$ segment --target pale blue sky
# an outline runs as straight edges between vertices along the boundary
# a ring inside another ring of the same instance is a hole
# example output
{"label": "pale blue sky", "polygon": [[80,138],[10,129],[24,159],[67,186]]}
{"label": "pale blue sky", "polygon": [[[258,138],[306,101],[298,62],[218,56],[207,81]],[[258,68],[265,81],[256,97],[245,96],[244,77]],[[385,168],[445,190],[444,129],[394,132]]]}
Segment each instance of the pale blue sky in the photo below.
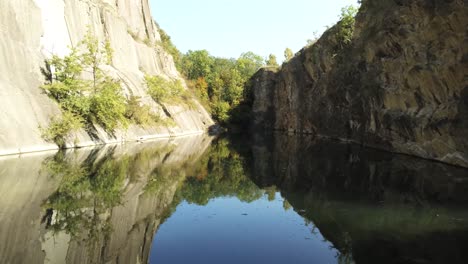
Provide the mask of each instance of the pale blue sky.
{"label": "pale blue sky", "polygon": [[171,36],[174,43],[182,53],[191,50],[207,49],[212,55],[230,58],[237,58],[243,52],[252,51],[264,57],[271,53],[276,54],[279,60],[283,59],[284,50],[288,47],[296,52],[306,45],[306,40],[314,38],[314,32],[321,34],[326,27],[336,23],[342,7],[353,4],[357,5],[357,0],[228,0],[150,0],[153,16],[163,29]]}

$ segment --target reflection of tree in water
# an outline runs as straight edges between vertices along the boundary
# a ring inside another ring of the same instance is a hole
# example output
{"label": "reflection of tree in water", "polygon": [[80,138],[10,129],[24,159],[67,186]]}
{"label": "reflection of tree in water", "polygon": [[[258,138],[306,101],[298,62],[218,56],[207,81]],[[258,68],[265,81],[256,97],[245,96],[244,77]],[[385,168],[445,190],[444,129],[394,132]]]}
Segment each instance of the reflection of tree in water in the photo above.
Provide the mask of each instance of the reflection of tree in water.
{"label": "reflection of tree in water", "polygon": [[72,155],[67,156],[62,152],[45,161],[43,168],[51,177],[60,179],[60,183],[56,191],[45,201],[43,206],[47,210],[44,218],[47,228],[57,232],[64,231],[74,237],[86,234],[88,238],[96,237],[100,234],[108,234],[113,230],[109,222],[111,209],[121,204],[125,186],[132,182],[145,181],[145,179],[139,179],[154,163],[162,159],[162,156],[171,151],[167,148],[153,148],[145,149],[134,155],[114,155],[112,151],[103,157],[98,158],[97,152],[92,152],[85,161],[80,161]]}
{"label": "reflection of tree in water", "polygon": [[126,155],[115,160],[111,157],[106,157],[96,163],[87,163],[77,164],[66,160],[64,154],[59,154],[45,163],[45,167],[52,177],[61,177],[60,184],[56,192],[49,197],[43,206],[48,209],[49,215],[44,218],[48,223],[48,227],[56,231],[60,231],[64,230],[73,236],[78,235],[80,230],[88,230],[90,238],[102,231],[109,232],[111,228],[107,221],[101,221],[109,209],[119,204],[129,164],[129,159]]}
{"label": "reflection of tree in water", "polygon": [[218,139],[204,155],[199,162],[190,168],[187,172],[187,178],[184,184],[177,193],[179,200],[185,200],[190,203],[195,203],[201,205],[205,205],[212,199],[219,197],[236,197],[240,200],[246,202],[252,202],[262,197],[263,191],[254,184],[249,177],[250,172],[246,162],[246,158],[230,146],[228,139]]}
{"label": "reflection of tree in water", "polygon": [[[163,214],[163,219],[169,217],[182,200],[202,205],[207,204],[209,200],[218,197],[238,197],[241,201],[250,202],[261,198],[264,192],[255,185],[249,178],[249,169],[243,156],[231,148],[227,139],[219,139],[200,158],[187,160],[181,164],[165,165],[164,162],[172,150],[168,148],[145,150],[131,156],[127,155],[120,156],[110,153],[99,159],[95,153],[91,153],[85,161],[77,161],[78,158],[60,153],[44,163],[44,169],[52,177],[60,179],[59,187],[44,203],[46,214],[43,220],[46,224],[47,228],[56,232],[64,231],[74,237],[80,237],[89,241],[96,237],[112,233],[110,218],[113,208],[121,204],[123,195],[126,187],[130,182],[144,181],[143,195],[157,197],[175,182],[180,182],[176,196]],[[151,168],[148,176],[144,179],[139,179],[147,168]]]}
{"label": "reflection of tree in water", "polygon": [[42,220],[45,230],[41,232],[44,254],[53,256],[62,249],[59,244],[68,248],[67,259],[70,263],[145,263],[148,259],[152,239],[161,221],[171,213],[171,206],[175,193],[185,179],[185,171],[198,161],[201,153],[186,147],[198,142],[199,150],[204,150],[211,141],[201,137],[192,139],[158,142],[110,147],[89,151],[72,151],[66,154],[61,153],[43,162],[42,173],[49,175],[58,186],[54,191],[42,204],[45,214]]}

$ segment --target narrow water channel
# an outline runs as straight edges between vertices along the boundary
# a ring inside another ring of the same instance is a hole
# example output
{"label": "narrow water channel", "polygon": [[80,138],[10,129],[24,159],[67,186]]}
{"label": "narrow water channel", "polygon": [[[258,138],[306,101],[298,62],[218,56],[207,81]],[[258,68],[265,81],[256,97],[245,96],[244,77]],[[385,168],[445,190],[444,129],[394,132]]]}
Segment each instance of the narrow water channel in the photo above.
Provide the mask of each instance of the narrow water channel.
{"label": "narrow water channel", "polygon": [[282,135],[256,136],[252,138],[212,138],[200,136],[100,148],[75,150],[58,153],[43,153],[0,158],[0,263],[468,263],[468,170],[406,156],[396,155],[351,145],[316,140],[312,138]]}

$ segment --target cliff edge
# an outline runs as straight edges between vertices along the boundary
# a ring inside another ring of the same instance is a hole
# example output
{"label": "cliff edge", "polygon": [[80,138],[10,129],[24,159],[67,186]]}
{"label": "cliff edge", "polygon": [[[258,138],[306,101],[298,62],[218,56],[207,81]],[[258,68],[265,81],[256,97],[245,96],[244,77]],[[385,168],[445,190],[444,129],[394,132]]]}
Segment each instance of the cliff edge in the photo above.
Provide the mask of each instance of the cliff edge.
{"label": "cliff edge", "polygon": [[385,0],[365,0],[362,4],[355,20],[355,26],[350,43],[343,43],[342,38],[343,27],[342,22],[326,31],[315,44],[302,50],[279,70],[261,69],[252,79],[254,101],[253,105],[254,127],[269,130],[280,130],[299,133],[308,133],[353,142],[394,152],[409,154],[461,166],[468,167],[468,94],[467,71],[468,45],[467,41],[468,13],[463,1]]}

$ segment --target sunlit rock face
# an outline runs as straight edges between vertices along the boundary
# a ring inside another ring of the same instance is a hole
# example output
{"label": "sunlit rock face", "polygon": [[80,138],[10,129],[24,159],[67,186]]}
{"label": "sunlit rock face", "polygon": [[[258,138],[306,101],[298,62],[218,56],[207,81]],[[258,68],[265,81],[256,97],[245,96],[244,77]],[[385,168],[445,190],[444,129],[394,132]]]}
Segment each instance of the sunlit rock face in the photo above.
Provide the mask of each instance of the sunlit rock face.
{"label": "sunlit rock face", "polygon": [[273,129],[301,133],[308,133],[362,143],[366,145],[391,151],[409,154],[468,167],[468,93],[466,79],[467,55],[466,31],[468,20],[465,4],[461,1],[395,1],[391,0],[377,1],[362,1],[361,8],[356,18],[356,27],[351,44],[343,46],[339,39],[339,25],[331,28],[312,46],[303,49],[277,73],[271,69],[262,69],[253,78],[254,106],[254,125],[263,129]]}
{"label": "sunlit rock face", "polygon": [[164,140],[150,143],[107,146],[101,149],[77,150],[55,155],[45,153],[31,156],[3,158],[0,162],[1,197],[0,202],[0,225],[2,229],[0,236],[0,263],[147,263],[153,237],[159,225],[173,211],[175,193],[187,176],[185,168],[189,168],[198,161],[211,143],[211,138],[204,136],[196,136],[171,140]]}
{"label": "sunlit rock face", "polygon": [[82,40],[88,29],[102,42],[108,39],[114,52],[111,66],[103,68],[108,75],[121,81],[123,94],[128,97],[132,95],[141,97],[141,102],[150,106],[153,111],[172,118],[175,122],[175,126],[145,127],[132,126],[126,131],[118,131],[113,135],[109,135],[97,126],[97,133],[91,137],[83,130],[76,135],[76,139],[66,143],[70,146],[81,146],[141,139],[149,137],[200,133],[206,130],[213,123],[208,113],[197,103],[190,107],[178,104],[163,106],[154,102],[147,93],[144,83],[144,74],[156,75],[172,79],[181,79],[175,67],[172,57],[157,44],[160,40],[157,26],[152,18],[147,0],[26,0],[18,1],[0,0],[0,30],[1,34],[0,51],[0,155],[58,148],[53,144],[45,142],[41,137],[40,126],[47,127],[51,118],[60,114],[58,105],[44,94],[40,88],[45,81],[40,69],[45,67],[44,60],[54,55],[64,56],[69,53],[69,47],[74,47]]}

